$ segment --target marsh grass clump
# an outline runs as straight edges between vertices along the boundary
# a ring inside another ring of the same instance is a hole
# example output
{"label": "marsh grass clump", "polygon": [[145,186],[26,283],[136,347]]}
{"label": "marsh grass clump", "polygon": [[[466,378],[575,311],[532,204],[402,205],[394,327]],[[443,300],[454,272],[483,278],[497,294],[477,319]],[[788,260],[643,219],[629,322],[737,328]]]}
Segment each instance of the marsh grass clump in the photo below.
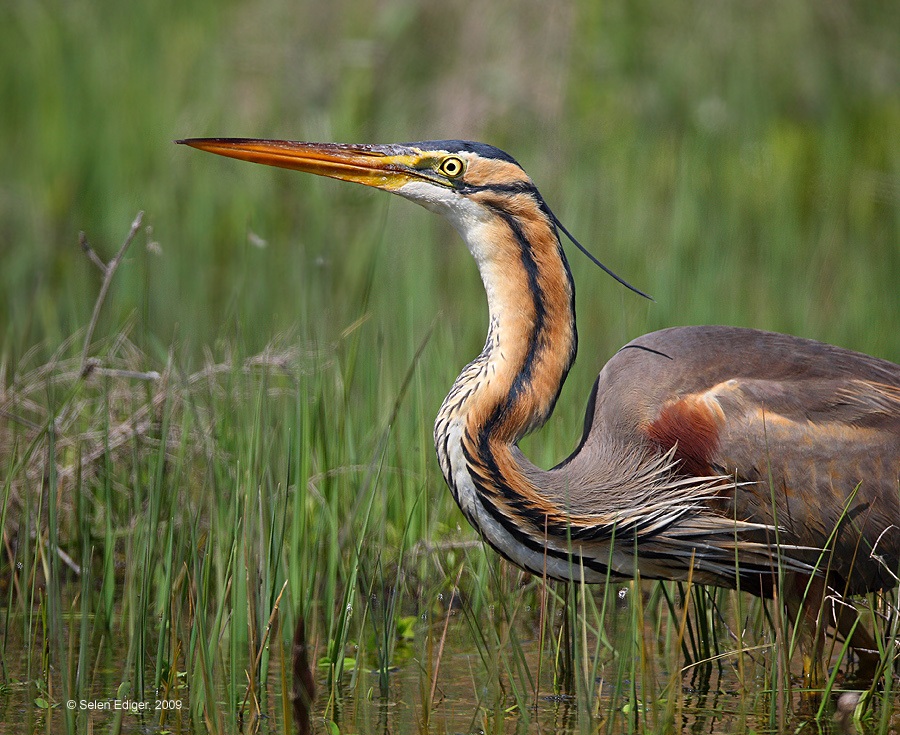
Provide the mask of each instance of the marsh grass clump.
{"label": "marsh grass clump", "polygon": [[[417,402],[416,375],[433,331],[426,331],[362,441],[342,416],[368,410],[353,404],[356,356],[359,324],[344,330],[341,344],[300,347],[292,336],[248,357],[228,342],[191,369],[180,366],[177,344],[154,356],[136,346],[129,321],[109,337],[93,337],[106,288],[101,290],[90,326],[66,338],[43,363],[33,351],[6,369],[0,399],[0,462],[7,470],[3,478],[4,675],[31,705],[30,728],[57,721],[73,731],[109,720],[116,729],[147,721],[174,731],[286,731],[294,718],[339,729],[355,722],[405,723],[427,732],[465,725],[495,732],[509,722],[573,732],[662,731],[684,721],[760,722],[786,727],[799,696],[813,719],[848,718],[888,728],[897,619],[895,595],[878,595],[872,612],[882,659],[879,681],[858,694],[852,712],[834,708],[846,664],[841,644],[826,653],[835,664],[813,707],[791,676],[792,635],[777,607],[735,592],[674,583],[561,584],[524,574],[449,526],[426,498],[432,482],[405,450],[409,430],[396,425],[408,401]],[[61,709],[66,701],[112,696],[116,699],[165,703],[151,714]],[[387,715],[404,691],[418,692],[408,711]],[[473,694],[465,713],[454,708],[462,690]],[[739,704],[721,692],[740,692]]]}

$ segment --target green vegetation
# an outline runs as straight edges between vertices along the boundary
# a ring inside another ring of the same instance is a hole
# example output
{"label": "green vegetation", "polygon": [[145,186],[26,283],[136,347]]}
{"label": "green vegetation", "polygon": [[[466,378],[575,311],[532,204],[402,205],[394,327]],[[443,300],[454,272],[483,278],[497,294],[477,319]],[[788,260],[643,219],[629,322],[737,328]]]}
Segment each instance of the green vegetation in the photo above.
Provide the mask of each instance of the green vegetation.
{"label": "green vegetation", "polygon": [[[477,272],[449,225],[380,192],[215,158],[171,145],[180,136],[225,135],[378,142],[450,137],[486,140],[515,154],[566,226],[611,267],[657,300],[644,304],[573,252],[582,351],[551,423],[522,447],[540,465],[556,463],[576,444],[589,386],[606,357],[635,335],[675,323],[728,323],[792,332],[900,361],[900,118],[898,4],[595,3],[418,3],[407,0],[115,3],[14,0],[0,5],[0,442],[0,732],[123,731],[288,732],[291,637],[299,615],[305,619],[318,690],[314,711],[316,732],[429,732],[666,731],[688,722],[705,731],[811,730],[833,720],[879,733],[893,729],[893,680],[855,700],[801,698],[784,653],[790,637],[776,608],[728,591],[643,583],[579,589],[528,579],[479,544],[444,487],[431,448],[431,423],[447,387],[484,341],[485,309]],[[92,323],[103,274],[79,249],[80,230],[102,262],[112,261],[139,209],[145,213]],[[69,699],[103,702],[177,702],[150,715],[65,708]],[[888,661],[897,638],[896,596],[872,603]]]}

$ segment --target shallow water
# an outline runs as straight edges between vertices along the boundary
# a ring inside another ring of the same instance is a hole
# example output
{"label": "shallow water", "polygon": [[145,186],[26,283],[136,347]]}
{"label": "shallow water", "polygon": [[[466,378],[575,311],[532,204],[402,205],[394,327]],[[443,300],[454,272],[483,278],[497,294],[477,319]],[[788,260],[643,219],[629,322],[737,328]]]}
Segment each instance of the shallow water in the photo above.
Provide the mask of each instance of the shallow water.
{"label": "shallow water", "polygon": [[[640,663],[618,651],[636,650],[628,646],[630,603],[619,604],[607,618],[606,639],[614,645],[608,651],[584,628],[586,649],[594,654],[599,664],[568,692],[557,685],[550,644],[545,643],[542,656],[534,620],[525,614],[508,629],[498,628],[489,610],[477,621],[457,610],[448,618],[418,619],[409,639],[396,641],[390,671],[378,672],[374,654],[350,646],[346,655],[358,655],[359,662],[330,690],[325,665],[314,668],[317,695],[311,715],[312,732],[332,734],[479,733],[680,732],[698,733],[775,732],[849,732],[868,731],[886,705],[882,702],[860,722],[853,722],[853,695],[830,695],[818,720],[819,699],[796,691],[791,695],[773,694],[771,648],[766,642],[740,660],[725,643],[722,657],[713,663],[670,671],[666,665],[682,666],[682,658],[660,655],[655,624],[647,621],[642,651],[657,658]],[[229,672],[224,661],[217,661],[219,682],[235,681],[231,696],[220,684],[210,721],[190,716],[191,699],[184,674],[177,675],[172,692],[133,694],[121,686],[127,679],[135,692],[137,671],[130,676],[124,658],[127,641],[103,639],[90,641],[91,690],[75,693],[73,703],[62,694],[61,672],[52,668],[49,685],[41,679],[41,631],[31,637],[38,643],[29,649],[23,638],[24,621],[0,610],[4,626],[0,696],[0,733],[65,732],[68,717],[76,732],[189,733],[210,731],[277,733],[296,732],[282,684],[290,681],[290,643],[279,636],[273,638],[265,687],[241,705],[247,688],[244,671]],[[504,645],[491,647],[477,640],[478,631],[495,629],[509,635]],[[319,640],[311,640],[314,666],[326,648]],[[69,636],[71,661],[80,642]],[[893,696],[886,707],[900,710],[900,702]],[[146,682],[153,682],[154,670],[143,671]],[[575,662],[576,679],[586,663]],[[148,641],[148,650],[155,650],[156,641]]]}

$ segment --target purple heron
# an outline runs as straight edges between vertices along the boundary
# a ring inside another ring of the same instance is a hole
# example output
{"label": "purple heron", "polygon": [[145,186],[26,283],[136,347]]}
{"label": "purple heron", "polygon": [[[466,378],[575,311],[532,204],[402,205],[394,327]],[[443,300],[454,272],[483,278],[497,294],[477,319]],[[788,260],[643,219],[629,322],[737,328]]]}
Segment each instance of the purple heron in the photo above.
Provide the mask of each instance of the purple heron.
{"label": "purple heron", "polygon": [[[442,474],[465,517],[498,554],[534,574],[593,582],[639,574],[643,579],[682,580],[741,589],[767,597],[780,591],[790,614],[800,625],[805,671],[819,657],[822,625],[817,625],[825,594],[853,595],[895,587],[900,559],[900,366],[889,361],[794,336],[726,326],[673,327],[639,337],[618,351],[603,367],[589,397],[581,443],[569,457],[549,471],[534,466],[517,447],[520,439],[547,421],[577,352],[573,281],[559,235],[569,235],[518,162],[498,148],[466,141],[431,141],[393,145],[357,145],[207,138],[178,141],[220,155],[356,182],[398,194],[444,216],[461,235],[478,266],[488,300],[489,328],[483,351],[463,369],[443,403],[435,423],[434,441]],[[871,637],[841,614],[831,621],[863,656],[873,657]]]}

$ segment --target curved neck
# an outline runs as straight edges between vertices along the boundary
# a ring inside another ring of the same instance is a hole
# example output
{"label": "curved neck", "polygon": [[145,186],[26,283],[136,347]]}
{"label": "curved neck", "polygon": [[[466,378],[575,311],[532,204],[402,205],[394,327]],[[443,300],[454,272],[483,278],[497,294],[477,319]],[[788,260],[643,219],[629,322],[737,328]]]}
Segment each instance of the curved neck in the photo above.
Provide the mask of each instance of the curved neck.
{"label": "curved neck", "polygon": [[490,219],[464,233],[468,247],[476,259],[487,296],[489,311],[489,329],[484,348],[478,357],[464,369],[444,403],[440,414],[446,418],[465,418],[469,433],[498,445],[513,445],[548,419],[576,354],[577,342],[574,306],[574,286],[557,232],[538,198],[532,207],[512,213],[501,209],[492,209]]}
{"label": "curved neck", "polygon": [[[585,462],[580,451],[549,472],[537,468],[517,449],[516,442],[548,419],[576,352],[573,282],[555,228],[535,189],[511,197],[507,195],[492,203],[487,189],[453,220],[477,261],[488,299],[490,323],[486,344],[479,356],[465,367],[445,399],[436,420],[434,438],[442,473],[465,517],[493,548],[513,563],[536,574],[592,582],[633,574],[638,538],[644,546],[641,573],[650,578],[683,578],[693,569],[695,540],[703,535],[721,535],[721,555],[699,560],[695,579],[713,579],[734,557],[735,520],[697,512],[698,503],[714,496],[725,477],[681,478],[673,454],[595,441]],[[739,530],[758,531],[761,527],[743,523]]]}
{"label": "curved neck", "polygon": [[521,566],[538,571],[545,551],[537,542],[523,544],[513,518],[528,520],[532,535],[566,522],[561,508],[530,481],[534,469],[515,445],[527,433],[543,424],[551,414],[560,390],[575,357],[577,342],[574,308],[574,285],[556,230],[536,191],[519,195],[515,212],[499,206],[508,196],[483,206],[489,192],[483,192],[477,208],[455,222],[476,260],[487,294],[490,320],[486,342],[480,355],[463,369],[441,407],[435,425],[435,446],[445,479],[468,521],[502,554]]}

